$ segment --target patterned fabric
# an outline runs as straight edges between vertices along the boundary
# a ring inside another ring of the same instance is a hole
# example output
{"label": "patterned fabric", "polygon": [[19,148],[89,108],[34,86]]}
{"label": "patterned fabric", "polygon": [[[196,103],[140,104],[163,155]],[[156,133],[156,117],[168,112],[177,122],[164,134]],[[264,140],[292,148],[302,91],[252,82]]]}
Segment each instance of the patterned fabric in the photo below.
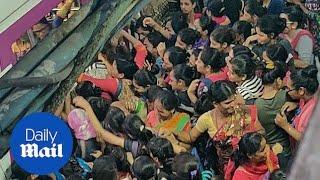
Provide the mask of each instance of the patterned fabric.
{"label": "patterned fabric", "polygon": [[257,115],[257,111],[256,106],[251,105],[253,106],[248,106],[250,107],[250,111],[249,113],[243,112],[245,111],[240,112],[236,112],[236,114],[235,115],[231,117],[231,119],[221,126],[217,131],[214,137],[213,136],[214,146],[216,147],[218,158],[219,156],[218,167],[221,174],[224,174],[225,171],[229,160],[234,150],[237,146],[240,139],[245,133],[255,131],[255,123]]}
{"label": "patterned fabric", "polygon": [[152,111],[148,114],[148,118],[146,122],[146,125],[150,127],[153,127],[157,129],[164,128],[172,132],[180,132],[191,128],[190,121],[190,117],[188,114],[184,113],[175,113],[171,119],[165,121],[159,122],[159,119],[157,115],[157,113],[154,109],[154,111]]}
{"label": "patterned fabric", "polygon": [[82,140],[87,140],[96,137],[96,134],[94,129],[90,122],[89,118],[83,109],[75,109],[71,111],[68,116],[68,123],[71,128],[72,129],[73,129],[76,138]]}

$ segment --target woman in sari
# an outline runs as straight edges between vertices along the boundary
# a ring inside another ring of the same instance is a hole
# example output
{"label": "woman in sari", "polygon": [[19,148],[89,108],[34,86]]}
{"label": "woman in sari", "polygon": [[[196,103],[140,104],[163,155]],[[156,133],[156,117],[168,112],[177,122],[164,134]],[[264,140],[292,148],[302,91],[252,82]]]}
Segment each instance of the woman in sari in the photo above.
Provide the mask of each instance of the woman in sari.
{"label": "woman in sari", "polygon": [[166,134],[169,133],[177,132],[186,131],[191,128],[190,127],[190,117],[187,113],[177,112],[176,110],[180,104],[178,99],[175,94],[167,90],[164,90],[158,94],[156,99],[154,103],[154,110],[149,113],[147,118],[146,125],[152,128],[157,132],[161,132],[166,131]]}
{"label": "woman in sari", "polygon": [[259,131],[263,129],[259,122],[257,118],[257,112],[255,106],[247,106],[250,108],[240,108],[236,106],[236,90],[234,85],[229,81],[221,80],[223,81],[218,81],[213,85],[211,87],[211,98],[213,99],[214,109],[200,116],[195,126],[191,130],[190,132],[175,133],[178,139],[182,141],[187,143],[191,143],[195,141],[202,133],[207,132],[214,143],[214,146],[217,150],[217,154],[219,158],[217,162],[219,163],[218,165],[220,173],[224,174],[224,167],[227,163],[233,151],[233,148],[237,143],[239,139],[244,133],[252,131]]}

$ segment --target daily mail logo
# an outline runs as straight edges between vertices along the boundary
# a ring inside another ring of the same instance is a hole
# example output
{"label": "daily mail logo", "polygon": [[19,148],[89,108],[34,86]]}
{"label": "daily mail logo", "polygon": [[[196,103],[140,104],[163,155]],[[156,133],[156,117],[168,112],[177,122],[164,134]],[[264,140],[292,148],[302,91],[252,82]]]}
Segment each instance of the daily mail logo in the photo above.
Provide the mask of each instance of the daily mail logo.
{"label": "daily mail logo", "polygon": [[17,124],[13,131],[10,141],[10,146],[13,157],[19,166],[30,173],[43,175],[59,171],[59,169],[65,165],[69,159],[71,155],[72,149],[72,136],[70,130],[64,121],[53,115],[48,113],[34,113],[20,120]]}
{"label": "daily mail logo", "polygon": [[27,128],[25,132],[26,136],[26,141],[29,142],[35,141],[39,142],[43,141],[47,141],[51,142],[52,146],[51,148],[47,147],[46,147],[39,149],[39,146],[35,143],[29,144],[31,143],[26,144],[22,144],[20,145],[21,149],[21,157],[28,157],[32,158],[33,157],[37,158],[39,157],[41,158],[46,157],[50,158],[51,157],[55,158],[56,157],[63,157],[62,146],[63,148],[62,144],[58,144],[54,143],[56,137],[58,132],[56,131],[53,136],[50,130],[49,132],[49,129],[45,129],[42,131],[36,131],[32,129]]}

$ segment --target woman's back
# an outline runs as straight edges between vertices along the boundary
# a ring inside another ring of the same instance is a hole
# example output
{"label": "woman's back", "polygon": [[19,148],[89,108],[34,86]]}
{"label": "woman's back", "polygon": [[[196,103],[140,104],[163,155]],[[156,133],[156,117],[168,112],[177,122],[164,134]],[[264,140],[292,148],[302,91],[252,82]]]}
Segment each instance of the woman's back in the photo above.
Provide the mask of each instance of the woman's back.
{"label": "woman's back", "polygon": [[272,99],[268,99],[258,98],[255,103],[257,107],[258,113],[258,118],[261,124],[264,128],[266,133],[266,139],[268,144],[270,144],[281,143],[282,145],[289,146],[289,141],[287,133],[286,133],[280,128],[275,124],[274,120],[276,116],[276,114],[280,112],[281,107],[285,104],[286,100],[286,92],[285,90],[281,90],[277,92],[277,94]]}

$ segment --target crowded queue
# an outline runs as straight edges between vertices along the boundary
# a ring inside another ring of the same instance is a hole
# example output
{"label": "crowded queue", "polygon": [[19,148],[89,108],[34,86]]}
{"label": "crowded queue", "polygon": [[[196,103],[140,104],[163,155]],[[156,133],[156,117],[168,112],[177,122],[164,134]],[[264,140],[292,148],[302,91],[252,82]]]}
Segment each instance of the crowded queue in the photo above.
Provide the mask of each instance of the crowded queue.
{"label": "crowded queue", "polygon": [[55,113],[66,121],[74,135],[74,152],[68,164],[58,172],[49,175],[68,179],[171,179],[212,179],[242,180],[283,179],[290,173],[290,166],[317,102],[319,85],[317,64],[319,60],[315,50],[319,43],[316,31],[308,29],[308,12],[314,11],[297,0],[290,3],[280,0],[224,0],[199,1],[195,0],[180,0],[180,11],[169,12],[166,22],[158,22],[151,17],[145,17],[142,11],[137,19],[114,36],[97,56],[97,60],[78,77],[76,86],[68,94],[64,102]]}

